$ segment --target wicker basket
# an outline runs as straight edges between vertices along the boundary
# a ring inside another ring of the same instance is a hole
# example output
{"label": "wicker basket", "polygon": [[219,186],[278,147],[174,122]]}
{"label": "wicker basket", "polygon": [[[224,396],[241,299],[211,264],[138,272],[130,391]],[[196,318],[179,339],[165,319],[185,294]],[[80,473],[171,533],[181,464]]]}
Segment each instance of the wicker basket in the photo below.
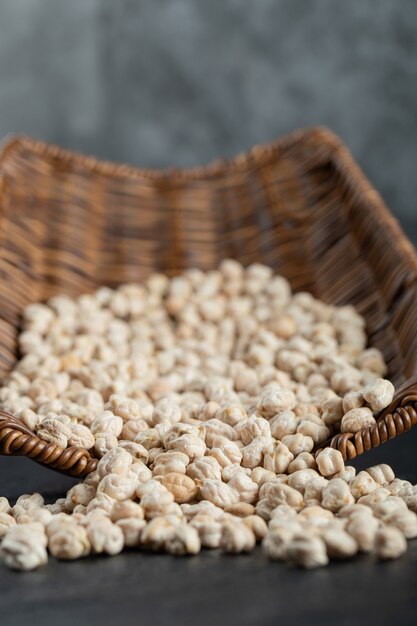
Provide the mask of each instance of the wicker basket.
{"label": "wicker basket", "polygon": [[[60,292],[75,296],[104,284],[114,286],[123,282],[140,281],[155,269],[172,274],[186,267],[212,268],[224,257],[233,257],[245,264],[262,261],[287,277],[295,290],[308,290],[331,304],[354,304],[366,319],[371,344],[382,350],[388,363],[392,380],[400,387],[393,404],[379,416],[376,425],[355,434],[338,434],[330,442],[347,460],[408,430],[417,423],[417,280],[417,253],[339,139],[326,129],[318,128],[296,132],[274,143],[261,146],[228,162],[216,162],[206,167],[190,170],[148,171],[100,162],[25,138],[12,138],[0,154],[0,297],[0,377],[15,364],[21,311],[29,302],[42,301]],[[0,453],[24,455],[69,475],[82,476],[93,470],[98,462],[85,449],[71,448],[63,449],[41,440],[11,415],[0,413]]]}

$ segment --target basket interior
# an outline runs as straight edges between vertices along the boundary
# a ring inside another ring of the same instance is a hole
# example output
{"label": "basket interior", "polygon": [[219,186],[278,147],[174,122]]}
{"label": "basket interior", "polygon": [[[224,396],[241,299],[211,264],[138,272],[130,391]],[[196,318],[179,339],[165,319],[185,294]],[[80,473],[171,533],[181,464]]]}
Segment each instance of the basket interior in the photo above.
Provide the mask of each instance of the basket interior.
{"label": "basket interior", "polygon": [[112,286],[125,282],[140,281],[155,269],[172,274],[186,267],[214,268],[224,257],[233,257],[245,264],[262,261],[287,277],[295,290],[308,290],[329,303],[355,305],[367,320],[370,343],[382,349],[389,364],[391,377],[397,384],[407,381],[417,370],[417,340],[413,331],[417,323],[416,292],[417,258],[413,248],[339,140],[327,130],[315,129],[296,133],[271,145],[260,147],[228,163],[220,163],[190,171],[151,172],[103,163],[20,137],[6,145],[0,158],[0,377],[14,365],[21,311],[29,302],[42,301],[57,293],[76,295],[106,284]]}

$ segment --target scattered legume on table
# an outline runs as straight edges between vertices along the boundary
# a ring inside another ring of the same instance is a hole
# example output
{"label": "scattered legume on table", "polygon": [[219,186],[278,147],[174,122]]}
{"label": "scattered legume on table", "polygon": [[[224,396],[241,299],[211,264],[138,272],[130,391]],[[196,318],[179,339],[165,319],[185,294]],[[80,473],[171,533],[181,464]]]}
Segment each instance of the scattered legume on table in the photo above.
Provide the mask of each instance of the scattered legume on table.
{"label": "scattered legume on table", "polygon": [[268,557],[309,568],[326,565],[330,559],[350,558],[361,552],[372,552],[382,559],[394,559],[406,551],[406,540],[417,536],[417,487],[395,477],[391,467],[381,464],[360,472],[344,464],[341,452],[325,447],[316,457],[311,452],[336,432],[356,432],[375,423],[375,414],[391,403],[394,393],[381,352],[367,345],[364,320],[351,306],[335,307],[318,300],[308,293],[292,293],[288,282],[266,266],[255,264],[245,268],[233,260],[224,260],[217,271],[189,270],[174,278],[154,273],[143,285],[127,284],[114,290],[104,287],[74,300],[64,295],[51,298],[46,304],[31,304],[25,311],[19,343],[22,356],[0,390],[0,406],[18,417],[43,440],[63,446],[81,446],[100,459],[97,469],[53,504],[45,504],[41,494],[22,495],[12,507],[6,498],[0,498],[0,552],[2,561],[11,568],[30,570],[47,563],[48,553],[59,559],[77,559],[92,553],[118,554],[124,547],[166,551],[174,555],[196,554],[204,547],[232,553],[251,552],[260,541]]}

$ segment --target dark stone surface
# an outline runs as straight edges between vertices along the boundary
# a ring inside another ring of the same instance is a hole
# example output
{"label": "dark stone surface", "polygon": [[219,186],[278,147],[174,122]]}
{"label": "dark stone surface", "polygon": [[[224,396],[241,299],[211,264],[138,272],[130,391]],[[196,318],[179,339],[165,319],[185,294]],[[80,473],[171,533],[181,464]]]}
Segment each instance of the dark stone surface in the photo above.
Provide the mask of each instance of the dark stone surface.
{"label": "dark stone surface", "polygon": [[22,132],[100,157],[147,166],[196,165],[220,156],[229,156],[300,127],[324,123],[341,135],[369,176],[407,228],[417,231],[416,205],[417,117],[417,3],[413,0],[255,0],[117,0],[73,0],[64,3],[53,0],[2,0],[0,7],[0,137],[12,132]]}

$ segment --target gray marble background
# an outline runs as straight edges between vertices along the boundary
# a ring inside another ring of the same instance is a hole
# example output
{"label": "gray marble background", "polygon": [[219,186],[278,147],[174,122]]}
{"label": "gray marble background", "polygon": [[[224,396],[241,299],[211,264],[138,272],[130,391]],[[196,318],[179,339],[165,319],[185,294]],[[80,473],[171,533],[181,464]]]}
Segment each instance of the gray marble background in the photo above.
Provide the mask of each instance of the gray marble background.
{"label": "gray marble background", "polygon": [[325,123],[341,136],[412,237],[417,237],[417,0],[0,0],[0,135],[23,133],[101,157],[146,166],[197,165],[219,156],[229,156],[298,127]]}

